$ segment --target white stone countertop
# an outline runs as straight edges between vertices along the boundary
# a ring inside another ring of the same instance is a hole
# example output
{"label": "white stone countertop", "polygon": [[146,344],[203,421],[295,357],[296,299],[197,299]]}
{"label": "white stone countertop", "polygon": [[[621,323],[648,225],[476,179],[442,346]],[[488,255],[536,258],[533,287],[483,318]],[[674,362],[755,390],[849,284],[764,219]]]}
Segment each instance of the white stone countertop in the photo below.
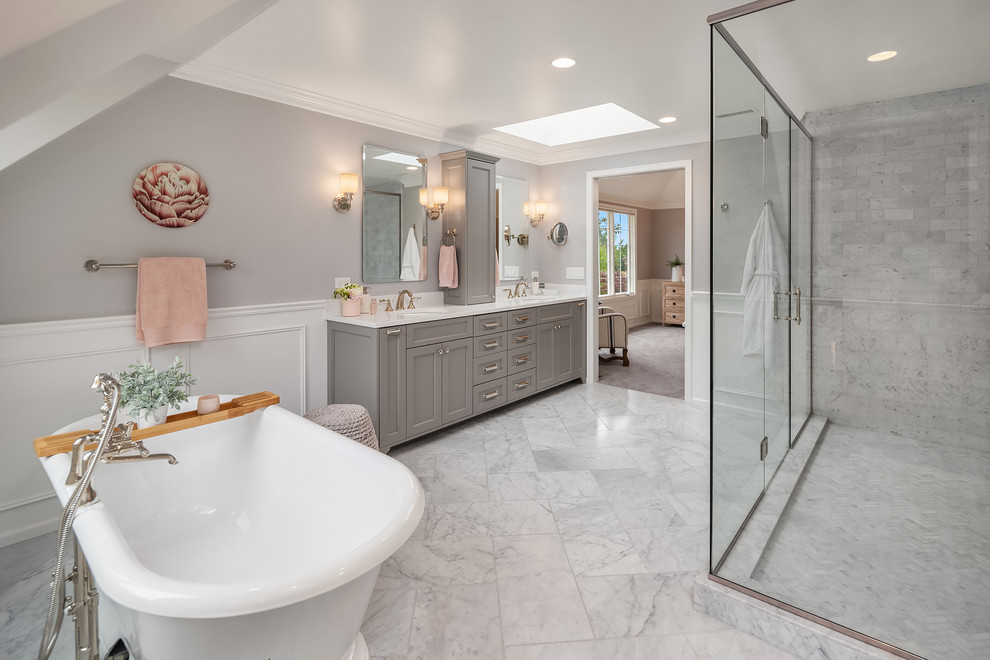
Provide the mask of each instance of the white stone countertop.
{"label": "white stone countertop", "polygon": [[[386,303],[378,302],[378,313],[374,316],[366,314],[350,317],[340,316],[340,301],[335,299],[328,300],[325,320],[372,328],[379,328],[505,311],[531,308],[552,304],[586,300],[587,294],[583,287],[573,286],[556,288],[556,295],[529,295],[508,300],[499,288],[496,302],[467,305],[444,305],[442,292],[430,292],[416,293],[423,299],[415,301],[416,309],[385,312]],[[376,298],[391,298],[394,307],[396,295],[378,295]]]}

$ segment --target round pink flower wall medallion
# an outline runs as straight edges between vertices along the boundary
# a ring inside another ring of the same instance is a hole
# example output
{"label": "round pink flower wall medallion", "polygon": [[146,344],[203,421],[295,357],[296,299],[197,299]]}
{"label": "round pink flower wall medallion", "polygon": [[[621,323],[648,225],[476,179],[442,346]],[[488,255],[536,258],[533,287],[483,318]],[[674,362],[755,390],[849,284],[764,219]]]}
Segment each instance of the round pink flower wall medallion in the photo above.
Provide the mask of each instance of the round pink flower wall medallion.
{"label": "round pink flower wall medallion", "polygon": [[206,185],[198,174],[184,165],[166,162],[153,165],[143,170],[134,181],[132,192],[136,208],[148,220],[162,227],[173,228],[187,227],[197,222],[206,213],[209,203],[209,195]]}

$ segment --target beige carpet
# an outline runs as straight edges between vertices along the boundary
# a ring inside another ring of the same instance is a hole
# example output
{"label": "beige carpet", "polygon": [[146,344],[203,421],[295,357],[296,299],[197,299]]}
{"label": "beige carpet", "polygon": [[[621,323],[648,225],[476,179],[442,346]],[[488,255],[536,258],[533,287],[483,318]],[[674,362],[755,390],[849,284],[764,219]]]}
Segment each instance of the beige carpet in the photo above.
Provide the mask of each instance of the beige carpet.
{"label": "beige carpet", "polygon": [[[629,333],[629,367],[623,367],[620,359],[609,363],[599,361],[599,383],[680,399],[684,399],[684,374],[685,328],[678,326],[665,326],[658,324],[649,324],[632,328]],[[600,355],[609,356],[608,349],[601,349]]]}

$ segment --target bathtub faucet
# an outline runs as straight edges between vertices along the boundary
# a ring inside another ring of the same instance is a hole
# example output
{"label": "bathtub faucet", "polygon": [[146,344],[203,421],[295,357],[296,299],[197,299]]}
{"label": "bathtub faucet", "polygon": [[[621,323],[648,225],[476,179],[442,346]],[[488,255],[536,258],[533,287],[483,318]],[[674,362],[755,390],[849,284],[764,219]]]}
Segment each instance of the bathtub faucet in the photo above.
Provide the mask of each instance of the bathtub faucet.
{"label": "bathtub faucet", "polygon": [[105,450],[100,457],[101,461],[106,463],[115,462],[131,462],[147,460],[166,460],[173,465],[179,463],[173,455],[166,453],[152,453],[143,445],[143,441],[139,440],[135,441],[131,437],[134,427],[134,422],[129,422],[117,425],[112,434]]}

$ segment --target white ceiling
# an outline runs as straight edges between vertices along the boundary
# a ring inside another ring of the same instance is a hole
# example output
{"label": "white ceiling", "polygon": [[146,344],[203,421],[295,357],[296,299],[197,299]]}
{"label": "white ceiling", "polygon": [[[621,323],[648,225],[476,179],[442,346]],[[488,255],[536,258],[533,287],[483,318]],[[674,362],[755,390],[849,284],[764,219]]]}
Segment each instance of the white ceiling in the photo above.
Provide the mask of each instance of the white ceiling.
{"label": "white ceiling", "polygon": [[[708,140],[708,15],[735,6],[739,0],[503,0],[498,2],[365,0],[282,0],[174,75],[361,120],[362,116],[401,131],[540,164]],[[615,103],[654,123],[663,115],[678,116],[678,122],[633,135],[552,148],[493,131],[494,127],[610,102]],[[565,71],[553,68],[549,62],[559,56],[573,57],[578,65]]]}
{"label": "white ceiling", "polygon": [[604,200],[619,204],[648,209],[668,209],[685,208],[685,170],[671,170],[658,172],[603,178],[599,179],[599,197]]}
{"label": "white ceiling", "polygon": [[[165,4],[148,0],[48,0],[41,10],[35,0],[3,0],[0,13],[0,169],[170,71],[175,76],[368,123],[458,146],[541,164],[704,141],[709,137],[709,43],[706,16],[738,6],[742,0],[503,0],[483,3],[459,0],[177,0]],[[794,111],[820,109],[990,81],[990,0],[795,0],[791,3],[729,22],[727,27]],[[611,102],[653,122],[669,113],[679,120],[644,132],[551,148],[493,131],[493,127]],[[867,65],[865,55],[890,48],[902,53],[887,63]],[[575,58],[578,66],[564,71],[552,68],[548,62],[561,55]],[[128,71],[129,62],[143,66],[138,80]],[[156,27],[171,20],[170,33]]]}

